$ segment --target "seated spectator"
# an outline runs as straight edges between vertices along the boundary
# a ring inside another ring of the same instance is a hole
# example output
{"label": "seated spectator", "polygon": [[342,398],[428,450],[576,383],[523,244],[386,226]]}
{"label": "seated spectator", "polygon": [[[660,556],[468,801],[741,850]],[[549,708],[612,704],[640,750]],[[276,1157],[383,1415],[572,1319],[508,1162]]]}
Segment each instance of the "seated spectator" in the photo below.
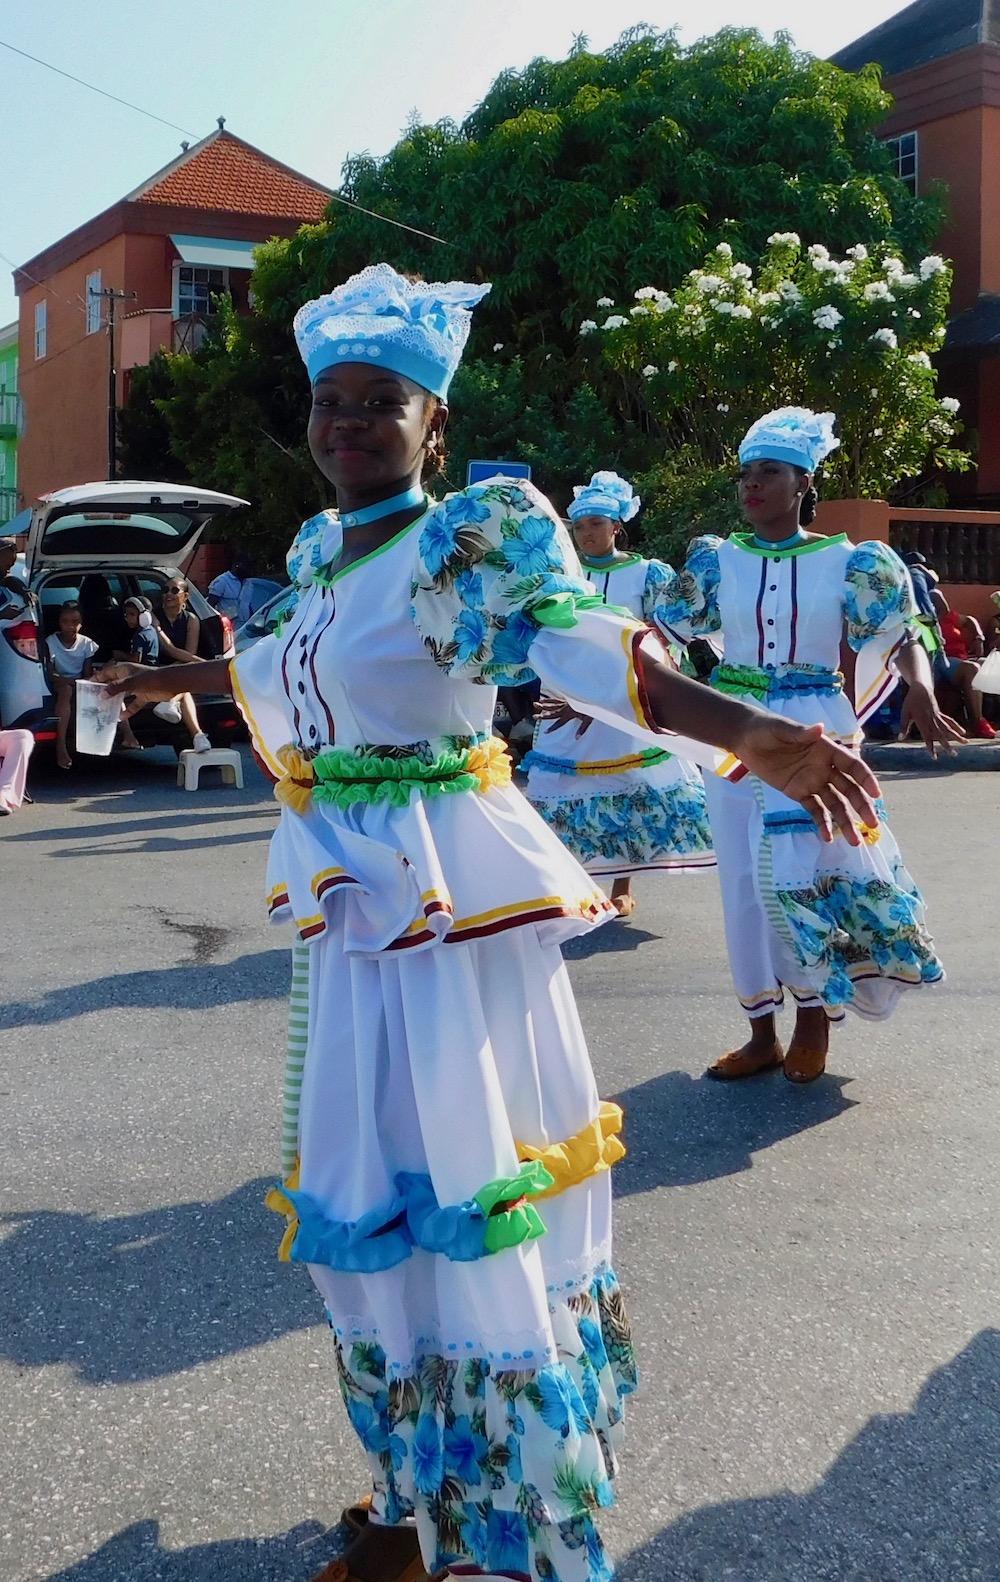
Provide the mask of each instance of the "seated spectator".
{"label": "seated spectator", "polygon": [[941,592],[935,590],[933,595],[944,649],[935,656],[935,673],[938,678],[946,681],[960,692],[971,724],[973,735],[988,739],[996,735],[994,728],[983,716],[983,695],[972,684],[984,656],[984,639],[982,630],[975,618],[953,611]]}
{"label": "seated spectator", "polygon": [[985,636],[986,640],[987,652],[992,652],[1000,650],[1000,590],[990,595],[991,602],[994,607],[994,612],[989,620]]}
{"label": "seated spectator", "polygon": [[19,809],[26,797],[26,781],[28,761],[34,746],[34,737],[30,731],[21,729],[4,729],[0,724],[0,817],[8,816]]}
{"label": "seated spectator", "polygon": [[212,606],[236,624],[242,624],[252,612],[249,606],[250,589],[246,586],[251,570],[250,564],[243,557],[237,557],[230,569],[214,579],[208,586],[206,597]]}
{"label": "seated spectator", "polygon": [[[140,596],[132,596],[124,602],[123,612],[129,639],[129,648],[126,656],[132,663],[152,666],[157,664],[159,655],[159,640],[153,626],[152,607],[150,601]],[[122,710],[119,747],[129,751],[140,751],[141,746],[134,734],[130,722],[132,716],[145,705],[139,703],[131,703]]]}
{"label": "seated spectator", "polygon": [[23,578],[19,573],[19,567],[15,538],[10,535],[5,535],[0,538],[0,616],[10,619],[20,613],[29,605],[29,595]]}
{"label": "seated spectator", "polygon": [[[154,627],[159,643],[158,665],[187,664],[199,661],[198,647],[200,631],[200,619],[189,607],[189,584],[184,576],[174,575],[164,589],[162,611],[158,618],[154,616]],[[160,718],[173,723],[183,722],[191,737],[194,750],[200,752],[211,750],[211,741],[201,729],[193,699],[186,691],[170,700],[154,705],[154,711]]]}
{"label": "seated spectator", "polygon": [[56,758],[59,767],[67,771],[72,765],[67,743],[68,726],[72,717],[75,681],[90,678],[99,644],[82,632],[83,620],[80,604],[69,600],[60,607],[57,630],[46,642],[55,688],[57,729]]}

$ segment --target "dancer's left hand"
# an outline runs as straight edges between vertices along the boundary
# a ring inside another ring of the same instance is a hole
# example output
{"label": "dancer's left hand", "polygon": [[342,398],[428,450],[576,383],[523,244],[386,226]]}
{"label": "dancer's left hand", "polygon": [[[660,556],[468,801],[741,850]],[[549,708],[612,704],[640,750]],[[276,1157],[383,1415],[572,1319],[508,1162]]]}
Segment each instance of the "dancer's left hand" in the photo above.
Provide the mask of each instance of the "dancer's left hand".
{"label": "dancer's left hand", "polygon": [[954,755],[956,750],[954,742],[966,740],[966,733],[956,721],[942,712],[937,704],[933,689],[919,684],[911,684],[908,688],[901,712],[899,739],[905,741],[912,726],[916,726],[932,758],[936,758],[939,746],[947,755]]}
{"label": "dancer's left hand", "polygon": [[854,847],[861,843],[858,824],[873,829],[879,822],[874,800],[881,792],[876,778],[857,753],[825,735],[822,724],[808,726],[757,711],[741,730],[739,742],[732,749],[750,771],[792,800],[800,802],[814,820],[822,840],[830,842],[838,831]]}

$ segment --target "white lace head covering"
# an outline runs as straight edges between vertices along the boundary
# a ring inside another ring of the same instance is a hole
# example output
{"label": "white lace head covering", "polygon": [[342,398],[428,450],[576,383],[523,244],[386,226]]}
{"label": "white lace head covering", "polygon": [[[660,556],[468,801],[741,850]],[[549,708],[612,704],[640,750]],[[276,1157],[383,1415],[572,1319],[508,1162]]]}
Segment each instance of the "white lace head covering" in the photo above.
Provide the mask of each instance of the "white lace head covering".
{"label": "white lace head covering", "polygon": [[297,344],[312,383],[320,372],[341,362],[370,363],[406,377],[444,400],[468,338],[471,324],[471,310],[491,289],[490,285],[472,285],[461,282],[435,283],[409,281],[385,262],[366,267],[329,293],[305,304],[295,316],[293,327]]}
{"label": "white lace head covering", "polygon": [[809,409],[794,407],[785,407],[762,416],[748,430],[739,448],[739,458],[741,465],[760,458],[788,463],[810,473],[841,443],[832,433],[836,415],[828,412],[818,414]]}
{"label": "white lace head covering", "polygon": [[588,486],[574,486],[574,499],[567,509],[571,521],[583,516],[592,515],[623,523],[630,521],[639,512],[641,501],[627,481],[612,471],[599,471],[594,473]]}

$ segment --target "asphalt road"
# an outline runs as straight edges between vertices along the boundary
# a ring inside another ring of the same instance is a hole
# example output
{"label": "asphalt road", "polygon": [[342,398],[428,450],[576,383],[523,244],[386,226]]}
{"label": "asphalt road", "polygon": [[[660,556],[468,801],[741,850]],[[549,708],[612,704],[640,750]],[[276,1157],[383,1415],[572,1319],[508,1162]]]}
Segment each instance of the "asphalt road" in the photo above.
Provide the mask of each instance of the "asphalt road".
{"label": "asphalt road", "polygon": [[[837,1035],[828,1077],[801,1091],[774,1075],[729,1088],[699,1080],[701,1071],[741,1030],[726,976],[715,878],[642,881],[635,922],[613,925],[567,951],[603,1093],[625,1103],[629,1156],[618,1168],[618,1262],[637,1329],[645,1387],[633,1403],[618,1506],[606,1523],[623,1582],[959,1582],[1000,1579],[1000,1332],[998,1328],[998,804],[1000,752],[927,774],[919,754],[890,754],[884,777],[894,828],[927,896],[949,982],[907,1000],[889,1024],[851,1023]],[[178,792],[166,753],[37,780],[38,803],[0,826],[0,941],[5,985],[0,1044],[0,1578],[16,1582],[302,1582],[341,1546],[338,1509],[364,1487],[362,1462],[346,1425],[318,1304],[307,1276],[274,1261],[278,1222],[260,1204],[277,1162],[288,935],[265,924],[260,901],[274,803],[250,765],[246,791]]]}

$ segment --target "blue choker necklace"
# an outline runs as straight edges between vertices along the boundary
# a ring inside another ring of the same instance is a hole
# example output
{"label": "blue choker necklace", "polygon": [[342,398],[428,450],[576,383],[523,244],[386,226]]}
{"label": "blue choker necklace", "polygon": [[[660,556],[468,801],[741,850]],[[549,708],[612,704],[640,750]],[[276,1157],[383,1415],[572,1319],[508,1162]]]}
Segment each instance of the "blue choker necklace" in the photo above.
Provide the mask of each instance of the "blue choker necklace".
{"label": "blue choker necklace", "polygon": [[600,569],[607,567],[616,562],[617,558],[617,553],[613,550],[609,555],[600,557],[592,555],[588,556],[581,556],[581,561],[584,566],[588,566]]}
{"label": "blue choker necklace", "polygon": [[343,527],[348,528],[365,525],[398,512],[427,503],[423,485],[416,484],[404,492],[365,508],[350,512],[340,514],[340,522]]}
{"label": "blue choker necklace", "polygon": [[763,539],[754,533],[754,541],[759,548],[767,550],[782,550],[796,545],[805,541],[805,535],[799,527],[790,537],[777,541]]}

